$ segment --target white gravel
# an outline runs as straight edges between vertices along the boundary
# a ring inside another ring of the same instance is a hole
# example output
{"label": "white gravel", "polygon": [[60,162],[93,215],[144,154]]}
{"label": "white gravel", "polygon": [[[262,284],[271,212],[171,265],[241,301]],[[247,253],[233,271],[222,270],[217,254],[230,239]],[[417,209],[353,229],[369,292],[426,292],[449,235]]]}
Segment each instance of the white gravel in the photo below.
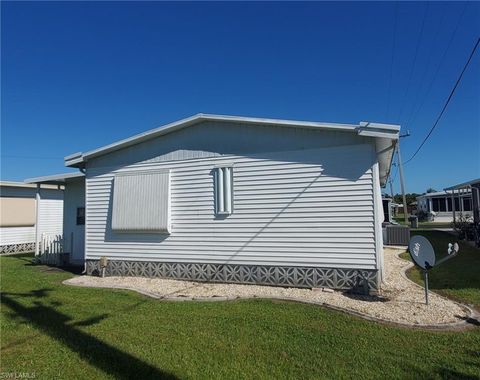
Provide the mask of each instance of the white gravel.
{"label": "white gravel", "polygon": [[258,297],[263,298],[282,298],[320,304],[325,304],[338,308],[350,310],[371,317],[402,324],[425,325],[441,325],[461,322],[469,314],[468,309],[462,307],[456,303],[432,292],[429,293],[429,305],[425,306],[424,290],[406,278],[404,274],[405,269],[409,267],[409,263],[397,256],[405,250],[392,248],[385,248],[384,252],[385,270],[386,277],[380,291],[380,296],[374,297],[346,294],[339,291],[322,291],[318,289],[307,289],[249,285],[204,283],[140,277],[107,277],[79,276],[65,281],[66,284],[79,286],[117,288],[134,290],[156,298],[182,300],[215,300]]}

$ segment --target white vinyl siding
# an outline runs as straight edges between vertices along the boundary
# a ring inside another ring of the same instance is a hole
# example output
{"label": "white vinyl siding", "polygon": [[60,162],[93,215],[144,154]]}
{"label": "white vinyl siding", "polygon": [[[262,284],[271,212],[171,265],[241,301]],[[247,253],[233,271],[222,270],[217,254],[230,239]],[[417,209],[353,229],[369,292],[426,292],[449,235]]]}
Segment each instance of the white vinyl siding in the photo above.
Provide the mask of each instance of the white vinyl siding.
{"label": "white vinyl siding", "polygon": [[58,199],[53,199],[53,197],[45,198],[46,196],[42,193],[43,198],[40,199],[39,212],[39,232],[39,240],[42,234],[49,235],[62,235],[63,231],[63,192],[57,196]]}
{"label": "white vinyl siding", "polygon": [[[42,189],[39,207],[39,240],[43,234],[48,235],[61,235],[63,231],[63,191],[48,191]],[[17,244],[35,242],[35,229],[34,225],[29,227],[0,227],[0,245]]]}
{"label": "white vinyl siding", "polygon": [[0,245],[20,244],[25,243],[31,243],[35,241],[35,226],[30,226],[28,227],[0,227]]}
{"label": "white vinyl siding", "polygon": [[95,158],[95,165],[106,167],[111,166],[123,166],[142,161],[159,162],[167,162],[245,154],[257,154],[262,152],[285,151],[290,151],[302,149],[314,149],[345,145],[368,144],[372,138],[360,136],[349,131],[329,130],[319,130],[304,128],[283,127],[276,125],[255,126],[239,124],[233,124],[229,122],[205,121],[188,128],[183,129],[122,149]]}
{"label": "white vinyl siding", "polygon": [[[372,171],[374,152],[371,145],[351,145],[342,147],[259,154],[246,156],[217,157],[170,162],[139,163],[115,170],[102,167],[89,166],[87,170],[87,233],[86,258],[92,260],[106,255],[109,259],[178,262],[306,266],[345,268],[376,269],[374,202]],[[112,190],[112,180],[117,174],[134,171],[163,170],[170,169],[171,215],[171,234],[166,236],[157,234],[120,234],[112,231],[109,224]],[[220,166],[226,159],[234,165],[235,171],[233,182],[235,198],[235,212],[226,219],[215,218],[213,169]]]}
{"label": "white vinyl siding", "polygon": [[113,194],[112,227],[113,231],[134,232],[158,232],[169,233],[169,173],[166,171],[151,171],[147,172],[119,173],[115,175]]}
{"label": "white vinyl siding", "polygon": [[233,211],[233,167],[217,167],[214,172],[215,178],[215,207],[217,215],[230,215]]}

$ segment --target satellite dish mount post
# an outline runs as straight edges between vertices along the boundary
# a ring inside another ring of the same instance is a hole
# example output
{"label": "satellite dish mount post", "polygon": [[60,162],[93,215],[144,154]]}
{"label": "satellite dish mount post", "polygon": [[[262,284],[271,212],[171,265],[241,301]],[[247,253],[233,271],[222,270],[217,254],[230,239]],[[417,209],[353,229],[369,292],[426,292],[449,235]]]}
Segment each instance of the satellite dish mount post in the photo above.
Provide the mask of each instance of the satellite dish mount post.
{"label": "satellite dish mount post", "polygon": [[428,299],[428,289],[429,291],[428,282],[428,269],[424,269],[423,272],[424,281],[425,295],[425,302],[427,306],[429,304]]}

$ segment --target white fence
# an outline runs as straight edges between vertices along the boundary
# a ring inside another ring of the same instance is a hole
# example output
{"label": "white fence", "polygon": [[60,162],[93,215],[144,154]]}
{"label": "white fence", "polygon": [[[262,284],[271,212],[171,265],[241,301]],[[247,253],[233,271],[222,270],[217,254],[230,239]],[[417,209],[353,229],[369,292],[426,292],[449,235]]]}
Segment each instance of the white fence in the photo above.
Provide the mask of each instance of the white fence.
{"label": "white fence", "polygon": [[63,236],[59,234],[55,235],[42,234],[39,249],[39,253],[37,257],[40,261],[40,262],[44,264],[57,265],[61,264],[61,256],[64,252],[64,240]]}

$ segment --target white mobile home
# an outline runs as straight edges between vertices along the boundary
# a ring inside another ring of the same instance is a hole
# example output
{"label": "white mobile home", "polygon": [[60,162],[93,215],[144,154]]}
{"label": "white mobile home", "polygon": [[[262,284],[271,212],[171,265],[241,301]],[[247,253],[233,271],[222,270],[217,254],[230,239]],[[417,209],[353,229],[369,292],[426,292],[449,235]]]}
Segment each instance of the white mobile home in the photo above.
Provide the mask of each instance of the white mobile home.
{"label": "white mobile home", "polygon": [[472,217],[472,193],[470,189],[463,189],[465,190],[459,191],[455,194],[451,191],[445,191],[426,193],[417,197],[417,210],[431,215],[434,222],[450,222],[454,221],[454,213],[461,214],[468,217]]}
{"label": "white mobile home", "polygon": [[323,286],[342,289],[361,288],[365,291],[375,291],[382,274],[382,228],[383,214],[380,187],[384,185],[389,173],[394,148],[398,140],[399,126],[369,123],[354,125],[251,118],[200,114],[85,153],[78,153],[65,158],[66,166],[80,169],[85,173],[86,187],[85,261],[88,274],[99,272],[99,258],[107,257],[106,275],[160,276],[180,279],[308,287]]}
{"label": "white mobile home", "polygon": [[8,253],[31,252],[35,251],[35,241],[36,231],[38,236],[46,235],[51,236],[62,234],[63,207],[63,190],[55,186],[44,186],[38,187],[34,185],[19,182],[3,181],[0,184],[0,253]]}
{"label": "white mobile home", "polygon": [[[465,201],[458,207],[453,207],[452,211],[453,217],[453,221],[456,221],[456,216],[460,216],[464,212],[466,208],[470,208],[471,213],[469,214],[472,218],[475,225],[480,225],[480,178],[479,178],[465,182],[449,187],[444,190],[451,194],[452,199],[461,199],[462,194],[470,194],[470,199],[469,206],[465,205]],[[453,202],[453,205],[456,206],[456,202]]]}

